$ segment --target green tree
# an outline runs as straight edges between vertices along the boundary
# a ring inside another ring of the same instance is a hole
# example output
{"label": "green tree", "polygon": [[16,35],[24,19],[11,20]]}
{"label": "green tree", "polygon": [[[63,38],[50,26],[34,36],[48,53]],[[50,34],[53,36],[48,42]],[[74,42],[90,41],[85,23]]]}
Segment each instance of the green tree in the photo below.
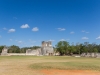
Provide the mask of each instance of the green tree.
{"label": "green tree", "polygon": [[86,53],[87,55],[88,51],[87,48],[84,46],[83,47],[83,53]]}
{"label": "green tree", "polygon": [[1,54],[3,47],[4,49],[4,46],[0,46],[0,52]]}
{"label": "green tree", "polygon": [[77,53],[80,55],[81,51],[80,52],[81,46],[81,44],[79,43],[77,43],[76,46]]}
{"label": "green tree", "polygon": [[99,52],[98,51],[97,48],[94,48],[93,51],[95,53]]}
{"label": "green tree", "polygon": [[59,55],[66,55],[68,53],[68,49],[69,43],[66,41],[59,41],[56,46],[57,51],[61,54]]}
{"label": "green tree", "polygon": [[68,52],[70,53],[67,54],[72,55],[73,55],[74,52],[76,52],[76,50],[75,46],[71,45],[73,46],[69,46],[68,48]]}
{"label": "green tree", "polygon": [[20,53],[26,53],[27,48],[25,47],[20,49]]}
{"label": "green tree", "polygon": [[13,45],[9,47],[8,52],[9,53],[20,53],[20,48],[17,46]]}
{"label": "green tree", "polygon": [[41,47],[38,46],[35,46],[31,47],[31,49],[37,49]]}

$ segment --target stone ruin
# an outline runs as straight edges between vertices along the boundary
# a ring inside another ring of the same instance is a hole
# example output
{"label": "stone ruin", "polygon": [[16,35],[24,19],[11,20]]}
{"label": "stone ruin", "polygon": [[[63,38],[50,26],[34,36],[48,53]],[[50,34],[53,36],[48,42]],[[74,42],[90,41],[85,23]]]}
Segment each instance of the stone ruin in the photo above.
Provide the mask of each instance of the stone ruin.
{"label": "stone ruin", "polygon": [[26,55],[53,55],[54,51],[54,49],[53,49],[51,41],[45,42],[46,41],[42,41],[42,43],[41,48],[35,49],[37,50],[32,50],[30,49],[26,50]]}
{"label": "stone ruin", "polygon": [[1,56],[2,55],[8,55],[8,48],[6,47],[5,46],[2,50]]}
{"label": "stone ruin", "polygon": [[54,51],[54,50],[50,41],[48,42],[43,41],[42,43],[41,52],[42,55],[53,55]]}
{"label": "stone ruin", "polygon": [[81,56],[84,57],[89,57],[100,58],[100,53],[82,53]]}
{"label": "stone ruin", "polygon": [[[46,42],[44,41],[43,41],[41,46],[42,47],[34,50],[30,49],[26,50],[26,53],[23,53],[23,55],[35,55],[39,56],[48,55],[54,55],[54,50],[52,46],[51,41]],[[8,48],[6,47],[5,46],[2,50],[1,56],[2,54],[2,56],[5,55],[22,55],[22,53],[8,53]]]}
{"label": "stone ruin", "polygon": [[41,49],[39,48],[35,50],[28,49],[27,51],[26,49],[26,55],[40,55],[41,51],[40,53]]}

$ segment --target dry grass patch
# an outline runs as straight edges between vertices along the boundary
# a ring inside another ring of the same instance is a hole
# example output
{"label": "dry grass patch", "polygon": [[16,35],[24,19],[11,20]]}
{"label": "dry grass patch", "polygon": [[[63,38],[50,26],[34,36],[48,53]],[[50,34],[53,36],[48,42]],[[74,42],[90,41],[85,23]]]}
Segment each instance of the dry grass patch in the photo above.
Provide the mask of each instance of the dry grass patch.
{"label": "dry grass patch", "polygon": [[[51,56],[52,57],[48,56],[0,56],[0,75],[48,75],[44,73],[44,70],[49,71],[51,72],[52,70],[52,73],[54,69],[57,71],[54,71],[55,73],[59,73],[58,71],[63,72],[59,70],[66,70],[66,71],[71,69],[74,70],[71,72],[75,72],[74,71],[75,70],[83,68],[84,70],[88,69],[93,71],[97,70],[98,72],[100,69],[100,59],[94,58],[81,58],[69,57]],[[53,75],[53,73],[50,74]],[[55,74],[58,75],[60,74]]]}

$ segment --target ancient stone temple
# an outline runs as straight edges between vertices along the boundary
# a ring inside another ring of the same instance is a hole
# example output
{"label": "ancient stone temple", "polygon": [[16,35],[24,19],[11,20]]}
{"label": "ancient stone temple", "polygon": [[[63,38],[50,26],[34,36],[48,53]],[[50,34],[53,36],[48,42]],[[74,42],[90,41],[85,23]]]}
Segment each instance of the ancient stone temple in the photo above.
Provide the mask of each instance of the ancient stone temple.
{"label": "ancient stone temple", "polygon": [[1,56],[2,55],[8,55],[8,54],[7,51],[8,53],[8,48],[6,47],[5,46],[2,50]]}
{"label": "ancient stone temple", "polygon": [[37,50],[32,50],[30,49],[26,50],[26,55],[53,55],[54,51],[54,49],[53,49],[51,41],[45,42],[47,41],[42,41],[42,43],[41,48],[35,49]]}
{"label": "ancient stone temple", "polygon": [[41,53],[43,55],[53,55],[54,50],[53,49],[51,42],[51,41],[46,42],[44,41],[42,42]]}

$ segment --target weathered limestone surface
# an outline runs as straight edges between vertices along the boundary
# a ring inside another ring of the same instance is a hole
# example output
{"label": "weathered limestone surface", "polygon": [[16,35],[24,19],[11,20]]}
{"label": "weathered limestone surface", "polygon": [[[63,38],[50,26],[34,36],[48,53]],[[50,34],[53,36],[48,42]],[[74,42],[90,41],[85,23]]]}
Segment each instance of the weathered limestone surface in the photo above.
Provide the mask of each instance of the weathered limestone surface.
{"label": "weathered limestone surface", "polygon": [[40,55],[40,48],[39,48],[35,50],[28,49],[27,51],[26,49],[26,55]]}
{"label": "weathered limestone surface", "polygon": [[100,58],[100,53],[82,53],[81,56],[84,57],[93,57]]}
{"label": "weathered limestone surface", "polygon": [[8,53],[8,48],[4,47],[2,50],[1,56],[2,55],[8,55],[7,51]]}
{"label": "weathered limestone surface", "polygon": [[37,50],[32,50],[30,49],[26,50],[26,55],[53,55],[54,51],[54,50],[50,41],[47,42],[43,41],[42,44],[41,48],[35,49]]}

